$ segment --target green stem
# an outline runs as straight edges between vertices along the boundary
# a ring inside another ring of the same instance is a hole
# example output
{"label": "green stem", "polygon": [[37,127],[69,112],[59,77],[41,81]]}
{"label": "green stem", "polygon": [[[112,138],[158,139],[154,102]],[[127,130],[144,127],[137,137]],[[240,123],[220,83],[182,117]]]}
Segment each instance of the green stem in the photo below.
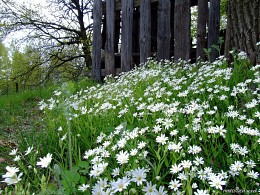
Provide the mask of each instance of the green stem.
{"label": "green stem", "polygon": [[72,144],[71,135],[71,131],[70,122],[68,118],[66,117],[67,124],[68,128],[68,145],[69,159],[69,167],[71,171],[72,169]]}

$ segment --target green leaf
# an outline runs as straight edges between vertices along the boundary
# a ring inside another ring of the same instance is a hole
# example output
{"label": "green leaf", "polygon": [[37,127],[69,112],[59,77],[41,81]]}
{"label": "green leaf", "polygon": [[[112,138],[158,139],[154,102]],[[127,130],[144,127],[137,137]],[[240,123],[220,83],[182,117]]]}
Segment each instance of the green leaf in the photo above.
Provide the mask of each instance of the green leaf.
{"label": "green leaf", "polygon": [[76,186],[80,179],[80,174],[78,173],[78,169],[79,169],[76,165],[74,168],[73,166],[71,170],[64,170],[62,174],[62,180],[61,182],[66,192],[71,193]]}

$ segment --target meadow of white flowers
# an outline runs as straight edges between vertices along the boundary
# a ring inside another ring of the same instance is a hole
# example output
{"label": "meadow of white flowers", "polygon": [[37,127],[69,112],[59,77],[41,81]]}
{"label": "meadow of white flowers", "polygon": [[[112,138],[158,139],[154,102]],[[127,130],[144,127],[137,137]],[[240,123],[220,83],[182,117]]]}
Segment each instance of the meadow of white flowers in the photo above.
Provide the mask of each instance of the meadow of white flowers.
{"label": "meadow of white flowers", "polygon": [[[221,57],[213,63],[206,62],[197,64],[192,64],[184,62],[175,63],[168,61],[157,62],[152,59],[144,65],[115,78],[107,77],[105,83],[83,89],[69,96],[64,89],[56,91],[51,99],[40,102],[40,109],[46,113],[48,120],[52,119],[53,128],[57,132],[59,147],[66,151],[63,156],[71,156],[78,152],[80,160],[73,159],[74,176],[79,179],[71,179],[72,185],[56,185],[66,194],[145,194],[150,195],[183,194],[221,194],[225,192],[236,191],[258,193],[259,189],[260,135],[259,131],[260,111],[260,70],[260,65],[253,66],[250,70],[246,70],[247,60],[240,53],[234,65],[241,68],[229,68],[225,59]],[[55,155],[49,154],[29,165],[35,169],[43,169],[50,168],[47,174],[53,174],[53,164],[57,165],[58,157],[54,163]],[[21,182],[27,174],[17,176],[19,163],[15,167],[8,167],[4,183],[15,184]],[[55,183],[60,179],[64,180],[65,175],[60,172],[61,178],[54,177],[47,181]],[[79,153],[77,149],[72,149],[76,142],[72,140],[77,140],[77,146],[84,154]],[[57,113],[62,113],[65,117],[61,120]],[[15,176],[17,180],[13,183],[9,179]],[[31,147],[30,153],[37,153]],[[21,152],[21,156],[29,154]],[[66,169],[59,164],[61,170]],[[76,165],[79,160],[81,165]]]}

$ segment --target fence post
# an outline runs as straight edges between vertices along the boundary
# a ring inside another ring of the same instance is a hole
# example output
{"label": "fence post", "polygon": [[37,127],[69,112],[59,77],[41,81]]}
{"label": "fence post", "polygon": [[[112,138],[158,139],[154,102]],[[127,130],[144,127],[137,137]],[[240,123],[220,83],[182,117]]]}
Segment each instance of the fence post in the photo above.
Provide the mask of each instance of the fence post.
{"label": "fence post", "polygon": [[106,0],[106,22],[107,26],[106,29],[107,33],[106,37],[105,54],[105,71],[106,75],[110,75],[111,73],[114,77],[115,73],[115,64],[114,49],[115,31],[115,1],[113,0]]}
{"label": "fence post", "polygon": [[159,60],[164,59],[169,59],[170,57],[170,43],[171,35],[170,20],[170,16],[171,4],[170,0],[159,0],[158,7],[158,19],[157,23],[158,27],[157,38],[157,56]]}
{"label": "fence post", "polygon": [[122,0],[122,25],[121,44],[121,71],[123,72],[130,71],[132,64],[132,39],[133,19],[133,6],[134,0]]}
{"label": "fence post", "polygon": [[140,63],[145,63],[148,57],[150,57],[151,53],[151,4],[150,0],[143,0],[141,1],[140,10]]}
{"label": "fence post", "polygon": [[96,0],[94,1],[93,14],[93,37],[92,56],[92,78],[95,80],[100,81],[101,79],[101,56],[102,38],[101,32],[102,14],[102,0]]}
{"label": "fence post", "polygon": [[[212,47],[214,45],[218,46],[217,45],[219,40],[220,22],[220,0],[210,0],[209,20],[208,37],[208,48]],[[211,49],[210,57],[210,61],[214,61],[218,56],[218,51],[214,48]]]}
{"label": "fence post", "polygon": [[198,0],[198,14],[197,31],[197,42],[196,57],[197,61],[200,57],[200,60],[204,61],[205,59],[205,53],[203,49],[206,48],[206,27],[208,12],[208,0]]}
{"label": "fence post", "polygon": [[174,28],[175,46],[174,51],[174,55],[175,61],[178,61],[178,59],[186,60],[190,60],[191,44],[190,26],[191,20],[191,13],[190,9],[191,1],[189,0],[175,0],[175,5]]}

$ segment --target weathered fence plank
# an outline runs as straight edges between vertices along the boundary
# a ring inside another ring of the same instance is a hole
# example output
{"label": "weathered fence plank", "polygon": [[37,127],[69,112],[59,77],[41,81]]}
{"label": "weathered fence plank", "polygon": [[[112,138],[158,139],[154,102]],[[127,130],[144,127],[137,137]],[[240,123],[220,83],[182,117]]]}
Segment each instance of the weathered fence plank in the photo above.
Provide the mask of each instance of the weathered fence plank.
{"label": "weathered fence plank", "polygon": [[132,39],[133,43],[132,45],[132,49],[133,53],[139,53],[140,51],[139,46],[140,46],[139,42],[140,36],[140,8],[135,8],[133,12],[133,22],[132,37],[133,35]]}
{"label": "weathered fence plank", "polygon": [[170,0],[159,0],[158,7],[158,19],[157,23],[158,27],[157,38],[157,57],[159,60],[164,59],[169,59],[170,57],[170,41],[171,37],[170,20],[170,16],[171,4]]}
{"label": "weathered fence plank", "polygon": [[133,19],[133,6],[134,0],[122,0],[122,21],[121,48],[121,69],[123,72],[130,71],[132,64],[132,39]]}
{"label": "weathered fence plank", "polygon": [[145,63],[148,57],[150,57],[151,53],[151,4],[150,0],[143,0],[141,1],[140,14],[140,63]]}
{"label": "weathered fence plank", "polygon": [[93,37],[92,56],[92,79],[95,80],[100,81],[101,79],[101,53],[102,39],[101,30],[102,12],[102,0],[96,0],[94,1],[93,12]]}
{"label": "weathered fence plank", "polygon": [[115,27],[115,1],[113,0],[106,0],[106,23],[108,24],[106,28],[106,37],[105,56],[105,65],[106,75],[110,75],[111,73],[114,77],[115,73],[115,60],[114,51]]}
{"label": "weathered fence plank", "polygon": [[[116,5],[115,9],[117,10],[121,10],[122,4],[121,6],[122,2],[120,0],[116,0]],[[134,0],[134,5],[133,3],[134,7],[139,7],[141,4],[143,0]],[[159,1],[157,0],[150,0],[152,4],[153,3]]]}
{"label": "weathered fence plank", "polygon": [[[217,45],[219,40],[220,24],[220,0],[210,0],[209,20],[208,37],[208,48],[212,47],[213,45]],[[210,61],[214,61],[218,56],[218,52],[216,49],[212,48],[211,50],[210,57]]]}
{"label": "weathered fence plank", "polygon": [[197,30],[197,45],[196,56],[197,60],[199,59],[203,61],[205,60],[205,55],[204,48],[206,48],[206,25],[208,17],[208,0],[198,0],[198,13]]}
{"label": "weathered fence plank", "polygon": [[190,58],[191,46],[190,25],[191,21],[190,0],[175,0],[175,8],[174,25],[175,23],[174,32],[175,42],[174,55],[175,61],[178,61],[178,59],[189,60]]}
{"label": "weathered fence plank", "polygon": [[170,26],[171,30],[171,34],[170,49],[170,54],[171,58],[174,54],[173,51],[174,53],[174,14],[175,0],[171,0],[171,19],[170,24],[171,22]]}

